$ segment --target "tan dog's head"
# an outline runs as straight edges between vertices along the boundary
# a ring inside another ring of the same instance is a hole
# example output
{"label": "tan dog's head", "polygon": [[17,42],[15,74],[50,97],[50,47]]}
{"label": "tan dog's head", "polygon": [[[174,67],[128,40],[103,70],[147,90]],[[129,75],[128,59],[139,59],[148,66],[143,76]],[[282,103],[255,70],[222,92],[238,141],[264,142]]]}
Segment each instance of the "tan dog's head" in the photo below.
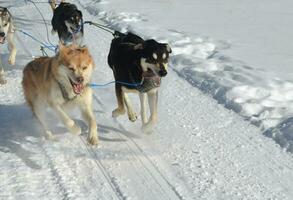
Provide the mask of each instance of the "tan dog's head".
{"label": "tan dog's head", "polygon": [[85,86],[89,83],[91,76],[92,71],[94,67],[94,63],[92,58],[87,48],[88,47],[77,47],[76,45],[64,46],[61,44],[59,44],[59,53],[58,58],[59,66],[58,73],[61,77],[64,83],[64,81],[68,81],[72,87],[73,90],[75,94],[80,94]]}

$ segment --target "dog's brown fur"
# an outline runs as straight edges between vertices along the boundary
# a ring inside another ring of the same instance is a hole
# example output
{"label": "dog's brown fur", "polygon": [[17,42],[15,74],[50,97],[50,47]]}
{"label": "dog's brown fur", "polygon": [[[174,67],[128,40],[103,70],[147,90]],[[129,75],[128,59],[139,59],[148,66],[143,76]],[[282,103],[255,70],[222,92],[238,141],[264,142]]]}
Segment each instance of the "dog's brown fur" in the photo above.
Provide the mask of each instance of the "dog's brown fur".
{"label": "dog's brown fur", "polygon": [[[54,57],[40,57],[28,63],[23,72],[23,81],[22,81],[25,97],[28,104],[31,108],[34,114],[43,126],[45,135],[48,139],[54,137],[46,124],[45,111],[48,105],[56,111],[60,118],[72,134],[80,135],[81,130],[69,116],[65,113],[64,109],[70,107],[79,107],[83,116],[89,125],[89,142],[92,144],[98,144],[97,125],[92,110],[92,90],[86,85],[89,83],[94,65],[93,60],[86,47],[80,48],[74,45],[66,47],[61,45],[59,53]],[[80,81],[80,77],[82,77],[82,81],[83,88],[80,94],[76,94],[70,81],[74,82]],[[64,98],[60,84],[61,84],[66,92],[69,99]]]}

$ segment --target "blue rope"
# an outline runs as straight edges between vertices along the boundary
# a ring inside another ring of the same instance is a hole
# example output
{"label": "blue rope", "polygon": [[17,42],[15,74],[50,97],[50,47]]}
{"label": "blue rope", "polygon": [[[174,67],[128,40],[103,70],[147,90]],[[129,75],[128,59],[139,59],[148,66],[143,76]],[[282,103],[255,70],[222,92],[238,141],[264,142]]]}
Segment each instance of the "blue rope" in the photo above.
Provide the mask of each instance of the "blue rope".
{"label": "blue rope", "polygon": [[137,87],[142,85],[142,81],[141,83],[130,83],[119,81],[113,81],[103,84],[99,84],[91,83],[90,82],[89,87],[95,88],[93,87],[107,87],[109,85],[117,83],[123,85],[128,86]]}
{"label": "blue rope", "polygon": [[17,30],[19,31],[25,35],[29,37],[35,41],[42,45],[43,48],[46,48],[52,51],[52,52],[56,53],[57,46],[53,45],[49,45],[41,41],[32,35],[27,32],[26,32],[22,30]]}
{"label": "blue rope", "polygon": [[[53,45],[50,40],[48,28],[46,21],[43,14],[42,13],[39,8],[36,4],[37,3],[31,0],[26,0],[27,2],[31,2],[34,6],[42,18],[43,21],[46,29],[47,35],[47,41],[50,45],[54,46]],[[50,2],[49,0],[48,3]]]}

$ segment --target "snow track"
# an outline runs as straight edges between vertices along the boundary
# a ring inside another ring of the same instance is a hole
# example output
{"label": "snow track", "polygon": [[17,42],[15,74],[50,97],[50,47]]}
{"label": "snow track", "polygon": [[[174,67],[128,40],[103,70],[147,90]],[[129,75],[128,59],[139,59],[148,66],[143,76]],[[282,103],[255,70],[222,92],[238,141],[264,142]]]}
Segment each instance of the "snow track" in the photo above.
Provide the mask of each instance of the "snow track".
{"label": "snow track", "polygon": [[[140,194],[139,199],[155,199],[159,197],[162,199],[184,199],[178,191],[177,191],[175,186],[170,182],[166,176],[158,166],[156,166],[152,160],[143,150],[137,143],[133,137],[128,134],[122,134],[128,132],[127,130],[119,121],[109,118],[107,119],[103,119],[104,123],[101,122],[99,123],[106,124],[110,122],[108,121],[112,121],[112,126],[117,126],[116,130],[120,130],[119,132],[113,131],[113,136],[119,140],[124,142],[116,148],[121,150],[122,152],[126,150],[130,154],[127,157],[127,161],[124,167],[120,166],[125,169],[130,169],[131,172],[127,174],[123,174],[124,178],[132,181],[127,187],[131,187],[140,188],[139,190]],[[98,101],[101,106],[106,109],[101,100],[95,95],[95,100]],[[111,126],[106,125],[107,128]],[[141,193],[143,190],[145,194]],[[167,170],[166,168],[163,170]]]}

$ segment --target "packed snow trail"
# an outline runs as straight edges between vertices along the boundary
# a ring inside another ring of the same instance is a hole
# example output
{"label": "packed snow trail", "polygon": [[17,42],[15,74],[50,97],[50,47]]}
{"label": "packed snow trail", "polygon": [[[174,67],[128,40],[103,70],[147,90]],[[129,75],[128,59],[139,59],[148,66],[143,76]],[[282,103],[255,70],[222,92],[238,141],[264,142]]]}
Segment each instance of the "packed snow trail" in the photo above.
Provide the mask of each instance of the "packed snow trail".
{"label": "packed snow trail", "polygon": [[[79,115],[74,112],[72,114],[82,128],[84,134],[78,137],[70,134],[52,113],[50,118],[53,130],[58,137],[58,141],[46,141],[40,134],[40,127],[24,103],[21,86],[22,68],[34,56],[40,55],[39,45],[30,39],[18,33],[19,38],[25,43],[26,51],[18,43],[17,67],[6,67],[8,84],[0,88],[0,181],[0,199],[142,199],[280,199],[293,199],[293,159],[291,155],[283,151],[271,140],[261,135],[260,131],[234,113],[227,110],[209,97],[203,94],[171,70],[164,80],[160,91],[159,108],[159,124],[152,135],[144,135],[140,130],[140,122],[130,123],[126,116],[116,119],[111,118],[111,111],[117,106],[113,87],[94,89],[94,110],[99,127],[100,143],[99,147],[89,147],[86,142],[86,125],[80,119]],[[108,33],[86,25],[85,30],[85,38],[97,65],[93,75],[93,83],[104,83],[114,79],[106,61],[110,43],[112,36]],[[18,27],[27,31],[46,42],[46,32],[40,16],[35,10],[32,4],[19,3],[16,1],[11,11],[15,16]],[[38,5],[45,16],[46,22],[50,25],[51,11],[48,4]],[[82,9],[85,20],[99,21],[98,17]],[[138,111],[138,98],[133,95],[135,105]],[[51,40],[57,43],[57,36],[52,36]],[[74,1],[80,9],[80,4]],[[14,3],[10,1],[5,4]],[[6,53],[2,58],[7,57]]]}
{"label": "packed snow trail", "polygon": [[[291,79],[293,71],[290,67],[293,62],[291,54],[293,47],[287,38],[291,38],[292,28],[286,24],[293,20],[293,14],[287,11],[292,6],[292,1],[286,0],[277,3],[273,0],[268,0],[265,7],[261,2],[252,1],[244,2],[237,0],[221,0],[196,1],[184,0],[180,1],[172,0],[165,1],[107,0],[96,1],[84,0],[79,2],[93,15],[97,15],[109,26],[122,32],[131,31],[148,38],[154,38],[169,43],[172,47],[173,52],[170,61],[172,67],[180,76],[188,81],[193,86],[210,95],[227,108],[233,110],[255,125],[261,128],[264,134],[273,139],[284,149],[293,152],[293,83]],[[169,10],[163,14],[162,10]],[[239,58],[246,58],[246,60],[239,60]]]}

